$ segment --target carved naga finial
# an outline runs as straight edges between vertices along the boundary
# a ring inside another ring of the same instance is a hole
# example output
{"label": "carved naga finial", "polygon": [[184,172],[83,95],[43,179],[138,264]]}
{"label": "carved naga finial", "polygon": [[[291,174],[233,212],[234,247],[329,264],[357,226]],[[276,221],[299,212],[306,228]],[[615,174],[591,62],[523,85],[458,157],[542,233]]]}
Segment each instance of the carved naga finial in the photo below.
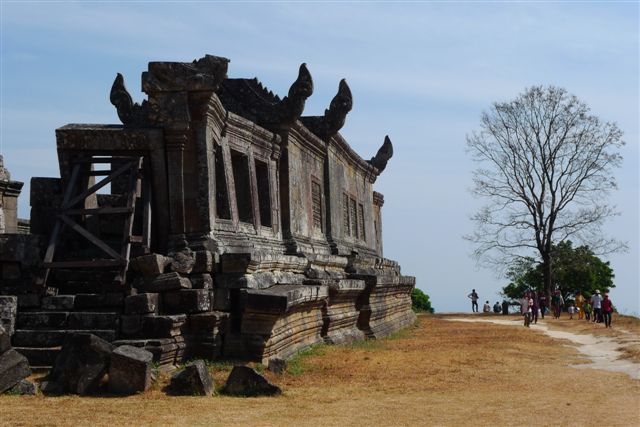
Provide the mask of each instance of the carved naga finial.
{"label": "carved naga finial", "polygon": [[279,104],[281,118],[281,122],[286,125],[291,125],[300,117],[304,109],[306,99],[312,95],[313,91],[313,83],[311,75],[307,68],[305,63],[300,65],[298,76],[296,80],[291,86],[286,97]]}
{"label": "carved naga finial", "polygon": [[388,161],[393,155],[393,147],[390,138],[386,135],[383,144],[380,148],[376,154],[369,162],[373,166],[377,168],[380,173],[385,169]]}
{"label": "carved naga finial", "polygon": [[339,84],[338,92],[332,100],[328,109],[326,109],[323,117],[325,138],[329,138],[334,135],[344,126],[347,114],[351,111],[353,104],[351,91],[347,84],[345,79],[342,79]]}
{"label": "carved naga finial", "polygon": [[110,94],[110,102],[116,107],[118,116],[126,128],[127,127],[141,127],[146,125],[148,116],[147,111],[146,101],[143,101],[142,105],[133,102],[132,98],[124,85],[124,79],[121,73],[117,73],[117,75],[112,86]]}

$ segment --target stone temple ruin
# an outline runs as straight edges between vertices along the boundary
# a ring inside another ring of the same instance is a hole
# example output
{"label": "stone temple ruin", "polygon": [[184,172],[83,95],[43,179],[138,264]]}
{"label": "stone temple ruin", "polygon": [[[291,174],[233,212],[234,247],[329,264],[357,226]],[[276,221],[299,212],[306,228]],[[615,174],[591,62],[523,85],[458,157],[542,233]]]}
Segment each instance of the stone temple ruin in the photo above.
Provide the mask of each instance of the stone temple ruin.
{"label": "stone temple ruin", "polygon": [[152,62],[142,76],[142,88],[149,99],[135,104],[118,73],[109,95],[123,125],[70,124],[56,130],[60,178],[31,178],[31,221],[17,220],[15,204],[23,183],[12,181],[3,166],[0,170],[0,290],[3,327],[10,333],[13,349],[27,357],[32,366],[52,366],[66,336],[77,331],[91,332],[111,343],[146,348],[161,365],[193,358],[254,360],[265,363],[272,359],[285,359],[315,343],[347,343],[354,340],[383,337],[414,322],[410,296],[416,279],[402,275],[397,262],[383,258],[381,209],[385,198],[372,187],[394,152],[388,136],[372,160],[362,160],[339,133],[352,106],[352,95],[344,79],[323,116],[303,116],[305,101],[313,92],[312,78],[304,63],[285,97],[281,98],[266,89],[257,79],[228,78],[226,58],[206,56],[191,63]]}

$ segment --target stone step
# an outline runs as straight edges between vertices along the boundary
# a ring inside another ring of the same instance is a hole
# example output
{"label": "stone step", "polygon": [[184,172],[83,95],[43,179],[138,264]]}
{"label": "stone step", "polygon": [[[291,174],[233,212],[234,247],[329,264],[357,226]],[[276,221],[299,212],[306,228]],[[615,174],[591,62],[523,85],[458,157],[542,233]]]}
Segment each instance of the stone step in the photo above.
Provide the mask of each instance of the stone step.
{"label": "stone step", "polygon": [[119,313],[109,312],[84,312],[34,311],[32,312],[19,312],[16,321],[16,329],[67,329],[90,330],[119,330]]}
{"label": "stone step", "polygon": [[116,340],[116,330],[80,330],[76,329],[62,330],[37,330],[17,329],[12,338],[13,345],[17,347],[54,347],[63,345],[66,336],[74,333],[83,332],[91,333],[109,342]]}
{"label": "stone step", "polygon": [[32,367],[51,367],[55,362],[56,358],[60,351],[62,347],[39,348],[21,347],[14,347],[15,350],[24,356],[28,359],[29,363]]}

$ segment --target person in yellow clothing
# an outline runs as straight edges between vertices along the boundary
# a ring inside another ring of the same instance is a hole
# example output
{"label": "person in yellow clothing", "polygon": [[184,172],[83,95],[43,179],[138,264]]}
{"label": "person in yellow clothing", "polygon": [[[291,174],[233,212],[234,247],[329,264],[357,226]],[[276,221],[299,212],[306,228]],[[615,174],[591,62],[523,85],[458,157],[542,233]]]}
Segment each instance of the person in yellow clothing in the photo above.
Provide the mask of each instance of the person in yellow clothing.
{"label": "person in yellow clothing", "polygon": [[579,319],[583,319],[584,313],[584,305],[585,299],[583,295],[582,295],[580,291],[579,290],[575,298],[575,305],[578,310],[578,317]]}

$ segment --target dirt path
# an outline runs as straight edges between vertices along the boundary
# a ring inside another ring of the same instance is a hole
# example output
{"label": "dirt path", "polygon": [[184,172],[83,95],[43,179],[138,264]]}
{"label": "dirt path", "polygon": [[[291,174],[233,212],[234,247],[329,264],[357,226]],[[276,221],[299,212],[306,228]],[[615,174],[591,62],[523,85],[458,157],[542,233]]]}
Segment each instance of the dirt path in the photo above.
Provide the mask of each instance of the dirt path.
{"label": "dirt path", "polygon": [[[554,330],[550,329],[545,322],[530,325],[532,330],[538,330],[553,338],[568,340],[577,345],[577,350],[591,360],[591,363],[570,365],[576,368],[590,368],[625,373],[635,380],[640,380],[640,364],[628,360],[622,359],[623,353],[618,350],[624,343],[616,339],[605,337],[599,337],[589,334],[578,334],[570,332]],[[523,327],[521,320],[486,319],[470,318],[449,318],[443,317],[444,320],[464,322],[480,322]],[[630,335],[631,333],[627,331],[620,331]]]}

